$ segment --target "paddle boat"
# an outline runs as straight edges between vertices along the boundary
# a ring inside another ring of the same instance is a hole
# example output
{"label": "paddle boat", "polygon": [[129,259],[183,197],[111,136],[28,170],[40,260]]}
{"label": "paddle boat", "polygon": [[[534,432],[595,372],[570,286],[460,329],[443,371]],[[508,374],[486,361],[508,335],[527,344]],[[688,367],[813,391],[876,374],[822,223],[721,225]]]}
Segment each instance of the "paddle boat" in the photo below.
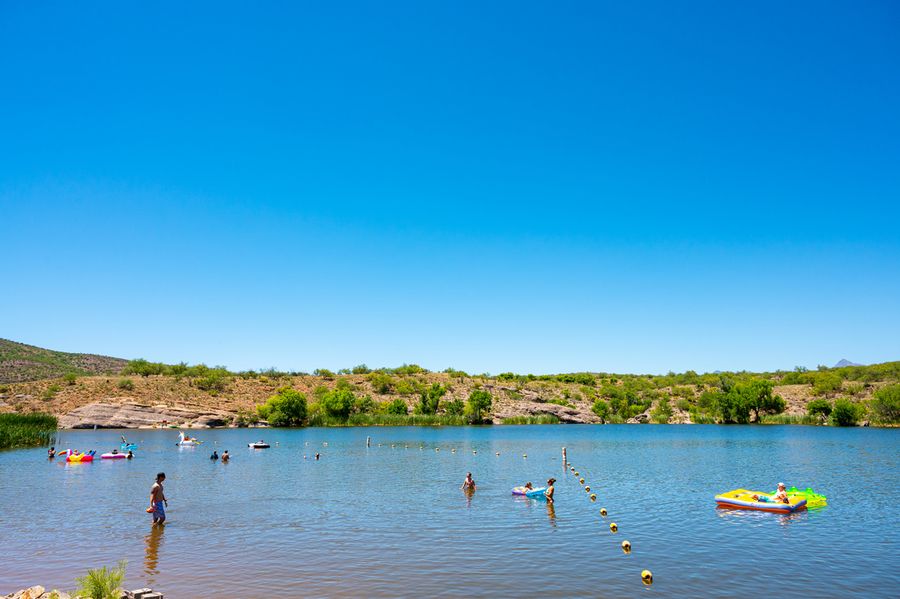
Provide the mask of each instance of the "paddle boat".
{"label": "paddle boat", "polygon": [[248,443],[248,447],[250,448],[259,449],[270,448],[270,444],[267,443],[261,440],[259,440],[261,441]]}
{"label": "paddle boat", "polygon": [[750,510],[778,513],[792,513],[807,509],[807,499],[799,495],[788,495],[788,503],[778,502],[769,499],[769,494],[743,489],[737,489],[715,496],[715,500],[718,508]]}

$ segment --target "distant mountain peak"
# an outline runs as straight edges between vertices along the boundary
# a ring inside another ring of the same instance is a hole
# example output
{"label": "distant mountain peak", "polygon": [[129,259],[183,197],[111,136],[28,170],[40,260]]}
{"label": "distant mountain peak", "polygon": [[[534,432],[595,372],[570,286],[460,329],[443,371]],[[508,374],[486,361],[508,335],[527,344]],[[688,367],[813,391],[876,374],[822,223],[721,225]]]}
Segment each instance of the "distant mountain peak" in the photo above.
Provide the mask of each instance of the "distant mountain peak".
{"label": "distant mountain peak", "polygon": [[862,364],[852,362],[846,359],[841,359],[834,367],[836,368],[852,366],[862,366]]}

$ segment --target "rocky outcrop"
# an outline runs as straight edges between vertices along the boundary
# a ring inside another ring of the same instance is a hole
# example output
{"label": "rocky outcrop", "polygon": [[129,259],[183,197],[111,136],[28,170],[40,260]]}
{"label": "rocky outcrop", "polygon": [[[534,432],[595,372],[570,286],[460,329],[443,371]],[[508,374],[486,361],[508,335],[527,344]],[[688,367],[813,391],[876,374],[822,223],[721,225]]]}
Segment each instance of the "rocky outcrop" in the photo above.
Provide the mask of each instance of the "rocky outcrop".
{"label": "rocky outcrop", "polygon": [[229,425],[233,416],[228,412],[200,410],[183,407],[175,407],[162,404],[153,406],[134,403],[116,403],[94,402],[71,411],[59,418],[59,428],[151,428],[159,426],[173,425],[192,428],[207,428]]}
{"label": "rocky outcrop", "polygon": [[573,407],[530,401],[520,401],[511,409],[505,412],[502,408],[495,410],[494,417],[501,422],[505,418],[516,416],[537,416],[547,414],[554,415],[563,423],[592,423],[600,421],[589,409],[578,407]]}

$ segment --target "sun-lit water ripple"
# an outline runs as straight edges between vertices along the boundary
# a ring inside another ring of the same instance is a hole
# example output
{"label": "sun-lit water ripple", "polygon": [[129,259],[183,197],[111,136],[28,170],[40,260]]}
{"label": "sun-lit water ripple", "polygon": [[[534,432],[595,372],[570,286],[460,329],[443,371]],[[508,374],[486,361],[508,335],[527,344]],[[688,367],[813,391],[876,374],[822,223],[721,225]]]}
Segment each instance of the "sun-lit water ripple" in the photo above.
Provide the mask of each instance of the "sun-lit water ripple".
{"label": "sun-lit water ripple", "polygon": [[[175,448],[173,431],[131,431],[141,447],[134,461],[73,465],[43,460],[43,450],[0,452],[0,594],[37,583],[67,589],[85,569],[127,559],[129,586],[154,586],[173,598],[220,594],[237,597],[481,596],[510,597],[539,591],[544,596],[632,597],[638,593],[722,597],[750,594],[892,596],[900,582],[897,552],[898,430],[797,427],[635,426],[568,426],[201,431],[203,448]],[[789,516],[716,510],[712,495],[737,487],[768,489],[779,480],[820,490],[830,496],[827,508]],[[170,523],[162,530],[152,528],[144,509],[155,472],[166,470]],[[118,431],[65,432],[64,445],[101,451],[117,446]],[[540,486],[550,476],[557,478],[557,504],[512,497],[509,488],[529,480]],[[575,477],[561,467],[561,446],[599,499],[593,504]],[[479,489],[469,498],[459,488],[466,471],[473,471]],[[235,455],[229,465],[209,461],[212,448]],[[274,446],[270,450],[250,451],[245,444],[262,436]],[[638,575],[644,567],[653,570],[655,585],[644,588]],[[618,545],[628,538],[633,552],[626,556]],[[609,532],[609,521],[619,524],[619,534]]]}

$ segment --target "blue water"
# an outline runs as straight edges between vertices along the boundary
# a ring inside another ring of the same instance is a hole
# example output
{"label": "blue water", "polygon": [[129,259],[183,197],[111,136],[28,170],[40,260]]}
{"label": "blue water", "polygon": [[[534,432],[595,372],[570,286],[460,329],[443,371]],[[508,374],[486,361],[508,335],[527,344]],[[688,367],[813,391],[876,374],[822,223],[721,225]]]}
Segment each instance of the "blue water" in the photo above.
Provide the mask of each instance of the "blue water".
{"label": "blue water", "polygon": [[[775,426],[560,426],[555,426],[195,431],[205,444],[198,448],[175,448],[175,431],[124,431],[141,445],[134,460],[75,465],[46,461],[44,450],[0,451],[0,595],[34,584],[70,590],[87,568],[128,560],[128,587],[152,586],[171,598],[207,596],[386,597],[404,596],[509,597],[538,593],[550,597],[632,597],[638,595],[732,597],[740,595],[896,597],[900,583],[897,502],[900,479],[897,430]],[[827,494],[828,507],[789,516],[715,509],[714,494],[740,487],[769,491],[779,481]],[[144,510],[156,471],[166,471],[170,522],[155,530]],[[117,447],[120,431],[64,431],[62,446],[103,451]],[[511,487],[530,481],[541,487],[550,476],[558,478],[555,504],[510,495]],[[599,498],[595,504],[561,462],[561,447],[567,447],[569,459]],[[479,488],[471,497],[459,489],[467,471],[471,471]],[[207,459],[213,449],[234,454],[229,465]],[[246,443],[262,438],[272,444],[271,450],[249,450]],[[642,569],[652,570],[655,583],[648,588],[639,580]],[[627,538],[634,550],[626,556],[619,546]],[[612,520],[620,526],[617,535],[608,530]]]}

